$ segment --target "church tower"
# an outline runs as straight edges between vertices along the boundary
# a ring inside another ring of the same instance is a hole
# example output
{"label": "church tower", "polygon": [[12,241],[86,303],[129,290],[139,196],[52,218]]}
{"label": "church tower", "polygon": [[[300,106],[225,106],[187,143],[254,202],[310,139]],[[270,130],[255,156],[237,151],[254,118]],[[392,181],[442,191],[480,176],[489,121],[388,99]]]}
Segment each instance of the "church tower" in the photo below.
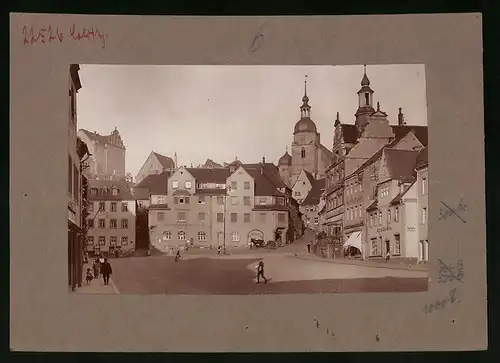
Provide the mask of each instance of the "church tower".
{"label": "church tower", "polygon": [[367,75],[366,70],[366,65],[364,65],[364,75],[361,82],[361,88],[358,92],[358,109],[355,115],[356,118],[355,123],[359,136],[361,134],[368,123],[369,123],[370,117],[375,111],[373,107],[373,95],[374,91],[370,87],[370,81]]}
{"label": "church tower", "polygon": [[309,172],[313,175],[317,175],[320,170],[318,171],[320,142],[320,135],[317,131],[317,127],[311,118],[311,107],[309,104],[309,98],[307,94],[307,74],[304,81],[304,95],[302,99],[302,104],[300,108],[301,116],[300,120],[295,124],[294,131],[294,139],[292,145],[292,152],[291,159],[292,167],[291,169],[292,179],[291,183],[293,183],[303,169]]}
{"label": "church tower", "polygon": [[290,154],[288,152],[288,147],[287,145],[286,151],[284,155],[279,158],[278,164],[279,174],[281,179],[285,184],[291,188],[292,187],[291,182],[292,162],[292,158]]}

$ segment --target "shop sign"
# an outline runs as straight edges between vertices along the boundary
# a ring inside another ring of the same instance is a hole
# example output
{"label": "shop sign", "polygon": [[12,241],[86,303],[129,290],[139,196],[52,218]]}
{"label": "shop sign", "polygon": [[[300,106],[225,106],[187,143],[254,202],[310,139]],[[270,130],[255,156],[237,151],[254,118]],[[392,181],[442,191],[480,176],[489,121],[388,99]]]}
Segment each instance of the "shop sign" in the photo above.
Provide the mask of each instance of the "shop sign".
{"label": "shop sign", "polygon": [[391,226],[387,226],[385,227],[377,228],[377,232],[383,232],[392,230],[392,227]]}
{"label": "shop sign", "polygon": [[407,226],[407,228],[406,228],[408,232],[413,232],[417,229],[413,226]]}

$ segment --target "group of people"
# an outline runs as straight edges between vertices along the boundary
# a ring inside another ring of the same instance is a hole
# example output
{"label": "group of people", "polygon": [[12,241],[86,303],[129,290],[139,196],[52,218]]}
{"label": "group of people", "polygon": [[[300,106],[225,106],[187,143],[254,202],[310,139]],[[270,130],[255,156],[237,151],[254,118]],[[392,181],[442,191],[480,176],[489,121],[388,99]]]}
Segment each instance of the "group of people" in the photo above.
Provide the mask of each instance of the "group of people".
{"label": "group of people", "polygon": [[101,257],[103,256],[99,256],[94,259],[92,265],[92,269],[87,267],[86,276],[86,281],[89,285],[93,279],[98,279],[100,274],[102,274],[103,278],[104,285],[109,285],[109,278],[112,273],[112,269],[111,265],[106,258]]}

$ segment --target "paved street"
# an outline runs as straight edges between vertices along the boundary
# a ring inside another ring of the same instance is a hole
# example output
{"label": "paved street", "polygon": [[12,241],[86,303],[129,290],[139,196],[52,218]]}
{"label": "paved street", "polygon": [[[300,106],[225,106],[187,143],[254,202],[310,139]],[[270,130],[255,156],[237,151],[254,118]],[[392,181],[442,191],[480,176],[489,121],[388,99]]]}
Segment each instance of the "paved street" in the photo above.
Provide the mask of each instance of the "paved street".
{"label": "paved street", "polygon": [[[139,257],[112,260],[114,282],[121,294],[225,294],[236,295],[259,294],[314,293],[345,292],[402,292],[427,290],[427,272],[391,269],[382,267],[371,267],[310,260],[294,257],[293,253],[277,250],[275,252],[255,251],[219,257],[216,253],[199,255],[186,255],[182,261],[175,262],[173,257],[161,256]],[[272,279],[268,284],[255,284],[255,266],[261,257],[265,263],[265,274]]]}

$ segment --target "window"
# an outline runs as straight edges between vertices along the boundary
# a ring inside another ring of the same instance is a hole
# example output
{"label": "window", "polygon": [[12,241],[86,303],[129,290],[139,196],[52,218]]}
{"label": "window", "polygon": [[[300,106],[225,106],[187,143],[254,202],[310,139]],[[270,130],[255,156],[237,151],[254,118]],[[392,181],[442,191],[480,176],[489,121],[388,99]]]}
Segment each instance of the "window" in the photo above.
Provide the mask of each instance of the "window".
{"label": "window", "polygon": [[105,211],[105,202],[99,202],[99,211]]}
{"label": "window", "polygon": [[73,165],[73,184],[74,182],[73,191],[73,200],[78,201],[79,201],[80,196],[79,189],[79,174],[78,169],[77,167]]}
{"label": "window", "polygon": [[157,221],[164,221],[165,214],[163,213],[165,212],[157,212]]}
{"label": "window", "polygon": [[223,222],[223,213],[217,213],[217,222]]}
{"label": "window", "polygon": [[73,195],[73,162],[71,159],[71,155],[68,155],[68,195]]}
{"label": "window", "polygon": [[398,234],[393,235],[395,236],[394,254],[395,255],[399,255],[401,254],[400,247],[400,235]]}
{"label": "window", "polygon": [[306,154],[305,148],[302,148],[301,151],[301,158],[305,158]]}
{"label": "window", "polygon": [[378,245],[377,240],[376,238],[372,238],[371,241],[371,256],[378,256]]}
{"label": "window", "polygon": [[231,213],[231,222],[237,222],[237,213]]}
{"label": "window", "polygon": [[100,246],[104,246],[106,241],[105,236],[99,236],[99,244]]}
{"label": "window", "polygon": [[199,232],[198,233],[198,241],[206,241],[206,233],[203,231]]}
{"label": "window", "polygon": [[173,189],[177,189],[179,186],[179,182],[177,181],[172,181],[172,187]]}
{"label": "window", "polygon": [[250,197],[248,196],[244,196],[244,205],[250,205]]}
{"label": "window", "polygon": [[300,196],[301,195],[300,191],[295,191],[294,194],[296,196]]}
{"label": "window", "polygon": [[258,200],[258,204],[261,205],[266,205],[267,203],[267,198],[265,197],[259,197]]}
{"label": "window", "polygon": [[238,232],[232,232],[232,242],[239,242],[240,240],[240,236]]}
{"label": "window", "polygon": [[184,240],[186,239],[186,235],[184,231],[179,231],[178,234],[178,240]]}
{"label": "window", "polygon": [[205,214],[204,212],[200,212],[199,214],[198,212],[198,217],[199,221],[205,221]]}
{"label": "window", "polygon": [[90,245],[94,245],[94,236],[88,236],[87,239],[87,244]]}
{"label": "window", "polygon": [[420,223],[425,224],[426,224],[427,220],[427,208],[425,207],[423,208],[422,209],[422,222]]}
{"label": "window", "polygon": [[110,239],[110,245],[116,245],[117,243],[117,237],[115,236],[111,236]]}
{"label": "window", "polygon": [[399,209],[397,206],[395,209],[395,213],[394,220],[395,222],[399,222]]}
{"label": "window", "polygon": [[390,208],[387,212],[387,223],[390,224],[391,224],[391,212]]}
{"label": "window", "polygon": [[123,212],[127,212],[128,210],[128,204],[125,202],[121,204],[121,211]]}
{"label": "window", "polygon": [[116,195],[114,196],[118,195],[118,189],[117,188],[113,188],[112,191],[112,195]]}
{"label": "window", "polygon": [[162,235],[163,235],[163,240],[170,240],[172,239],[172,235],[170,231],[164,231]]}
{"label": "window", "polygon": [[266,213],[260,213],[260,219],[261,223],[265,223],[266,219]]}
{"label": "window", "polygon": [[246,190],[250,189],[250,183],[249,181],[245,181],[244,184],[244,189],[248,189]]}
{"label": "window", "polygon": [[379,226],[382,226],[383,222],[383,218],[382,213],[380,210],[378,214],[379,218]]}
{"label": "window", "polygon": [[422,194],[427,194],[427,178],[423,178],[422,181]]}
{"label": "window", "polygon": [[105,227],[105,219],[99,219],[99,227],[100,229],[104,229]]}
{"label": "window", "polygon": [[121,228],[123,229],[127,229],[128,227],[128,219],[122,219],[121,222]]}
{"label": "window", "polygon": [[370,214],[369,217],[369,227],[373,227],[373,214]]}
{"label": "window", "polygon": [[205,204],[206,202],[205,196],[199,196],[198,200],[199,204]]}
{"label": "window", "polygon": [[277,204],[282,205],[284,205],[284,198],[282,197],[277,197]]}
{"label": "window", "polygon": [[117,228],[117,220],[115,219],[111,219],[110,222],[110,228],[115,229]]}
{"label": "window", "polygon": [[246,223],[250,222],[250,213],[244,213],[244,222]]}
{"label": "window", "polygon": [[94,228],[94,221],[93,219],[89,219],[88,218],[87,223],[88,228]]}
{"label": "window", "polygon": [[91,188],[90,190],[90,194],[93,196],[97,196],[98,192],[98,189],[96,188]]}
{"label": "window", "polygon": [[112,202],[111,205],[111,212],[116,212],[117,210],[117,204],[116,202]]}
{"label": "window", "polygon": [[124,246],[128,244],[128,237],[126,236],[122,236],[121,239],[121,245]]}
{"label": "window", "polygon": [[224,197],[222,196],[217,196],[217,204],[219,205],[223,205],[224,203]]}
{"label": "window", "polygon": [[178,212],[178,221],[185,221],[186,219],[186,213],[184,212]]}
{"label": "window", "polygon": [[283,223],[285,222],[285,213],[278,213],[278,222]]}
{"label": "window", "polygon": [[192,182],[190,181],[185,181],[185,189],[191,189],[192,185]]}
{"label": "window", "polygon": [[318,224],[319,220],[318,221],[318,217],[315,217],[314,219],[314,223],[317,224]]}
{"label": "window", "polygon": [[369,104],[369,93],[365,93],[364,96],[365,94],[365,105],[368,106],[369,106],[370,102]]}
{"label": "window", "polygon": [[158,205],[166,204],[166,197],[163,195],[160,195],[156,196],[157,201],[156,201]]}
{"label": "window", "polygon": [[237,188],[237,181],[232,181],[231,184],[231,189],[236,190]]}

